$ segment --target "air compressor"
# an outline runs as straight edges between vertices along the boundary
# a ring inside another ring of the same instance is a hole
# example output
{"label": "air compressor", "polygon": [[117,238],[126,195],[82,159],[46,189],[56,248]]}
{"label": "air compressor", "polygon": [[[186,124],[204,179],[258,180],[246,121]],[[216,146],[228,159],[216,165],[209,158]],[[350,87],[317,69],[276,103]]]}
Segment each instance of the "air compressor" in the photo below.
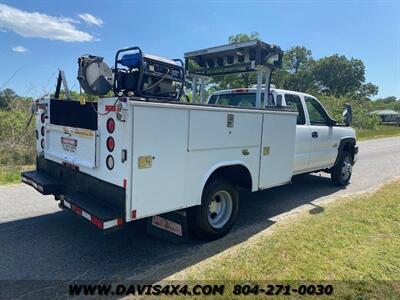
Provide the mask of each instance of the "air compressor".
{"label": "air compressor", "polygon": [[183,61],[179,59],[169,59],[149,54],[144,54],[138,46],[117,50],[113,70],[104,62],[102,57],[90,55],[81,56],[78,60],[79,67],[78,72],[78,80],[82,88],[86,93],[99,96],[107,94],[111,89],[116,96],[133,96],[163,100],[174,101],[178,101],[182,95],[185,79],[185,74]]}

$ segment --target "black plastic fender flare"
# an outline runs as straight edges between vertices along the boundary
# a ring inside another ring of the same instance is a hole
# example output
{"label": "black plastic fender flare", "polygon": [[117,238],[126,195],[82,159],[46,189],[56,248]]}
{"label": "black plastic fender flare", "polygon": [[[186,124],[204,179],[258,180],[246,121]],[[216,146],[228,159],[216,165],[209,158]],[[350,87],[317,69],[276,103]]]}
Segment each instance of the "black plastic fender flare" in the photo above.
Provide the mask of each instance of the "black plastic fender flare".
{"label": "black plastic fender flare", "polygon": [[340,140],[340,143],[338,149],[338,153],[335,162],[334,166],[336,166],[343,150],[348,144],[352,150],[351,149],[351,154],[354,160],[355,149],[356,143],[356,139],[352,137],[348,137]]}

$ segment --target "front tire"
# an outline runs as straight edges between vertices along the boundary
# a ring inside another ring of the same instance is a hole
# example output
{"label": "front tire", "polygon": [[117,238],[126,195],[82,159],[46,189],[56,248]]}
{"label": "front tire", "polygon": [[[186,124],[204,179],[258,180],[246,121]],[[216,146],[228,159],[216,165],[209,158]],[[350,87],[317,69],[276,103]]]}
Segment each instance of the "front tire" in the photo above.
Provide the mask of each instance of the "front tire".
{"label": "front tire", "polygon": [[348,185],[352,174],[352,170],[353,164],[352,157],[350,153],[346,151],[343,151],[340,155],[339,159],[335,165],[331,170],[331,179],[334,185],[339,186],[344,186]]}
{"label": "front tire", "polygon": [[233,225],[237,217],[239,206],[239,196],[234,186],[228,181],[222,178],[218,178],[207,184],[203,192],[202,203],[200,206],[193,207],[189,216],[190,218],[191,229],[194,234],[201,239],[206,240],[215,240],[227,234]]}

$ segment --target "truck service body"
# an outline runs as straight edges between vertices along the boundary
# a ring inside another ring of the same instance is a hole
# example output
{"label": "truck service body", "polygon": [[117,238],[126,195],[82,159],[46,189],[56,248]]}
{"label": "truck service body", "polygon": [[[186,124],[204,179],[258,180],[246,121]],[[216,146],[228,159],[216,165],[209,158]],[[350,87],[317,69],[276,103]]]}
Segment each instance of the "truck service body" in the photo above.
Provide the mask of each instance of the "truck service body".
{"label": "truck service body", "polygon": [[[142,99],[128,98],[106,98],[100,100],[97,107],[99,114],[90,111],[89,103],[86,112],[91,115],[78,119],[86,121],[76,127],[67,126],[72,122],[60,123],[56,114],[64,114],[76,102],[60,100],[41,100],[37,101],[36,121],[38,161],[37,171],[23,173],[23,180],[41,192],[55,194],[63,207],[80,209],[104,222],[112,221],[116,225],[133,220],[193,206],[200,205],[204,186],[213,173],[228,167],[241,167],[237,175],[247,176],[243,183],[251,192],[287,183],[291,181],[295,134],[296,113],[285,109],[253,109],[174,103],[146,102]],[[107,120],[113,120],[116,128],[110,132],[107,127]],[[108,148],[107,140],[110,136],[115,142],[112,151]],[[97,117],[97,125],[85,124],[93,116]],[[52,109],[52,105],[61,105],[65,107],[59,111]],[[106,161],[111,155],[114,161],[111,168]],[[111,216],[106,215],[109,210],[115,213]],[[82,177],[88,179],[87,187]],[[104,191],[103,185],[110,187]]]}

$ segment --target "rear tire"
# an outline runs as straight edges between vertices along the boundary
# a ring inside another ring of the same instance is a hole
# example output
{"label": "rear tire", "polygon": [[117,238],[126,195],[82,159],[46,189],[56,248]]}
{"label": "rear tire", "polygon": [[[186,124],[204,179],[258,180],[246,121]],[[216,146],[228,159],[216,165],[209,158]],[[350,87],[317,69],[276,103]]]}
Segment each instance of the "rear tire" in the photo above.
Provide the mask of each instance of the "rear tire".
{"label": "rear tire", "polygon": [[353,164],[352,157],[350,153],[346,151],[342,151],[340,155],[339,159],[335,165],[331,170],[331,179],[334,185],[339,186],[344,186],[348,185],[352,174],[352,168]]}
{"label": "rear tire", "polygon": [[192,208],[189,213],[189,222],[191,230],[198,238],[205,240],[214,240],[222,237],[228,233],[236,220],[239,208],[239,196],[234,186],[228,181],[221,178],[217,178],[205,186],[203,193],[201,205]]}

